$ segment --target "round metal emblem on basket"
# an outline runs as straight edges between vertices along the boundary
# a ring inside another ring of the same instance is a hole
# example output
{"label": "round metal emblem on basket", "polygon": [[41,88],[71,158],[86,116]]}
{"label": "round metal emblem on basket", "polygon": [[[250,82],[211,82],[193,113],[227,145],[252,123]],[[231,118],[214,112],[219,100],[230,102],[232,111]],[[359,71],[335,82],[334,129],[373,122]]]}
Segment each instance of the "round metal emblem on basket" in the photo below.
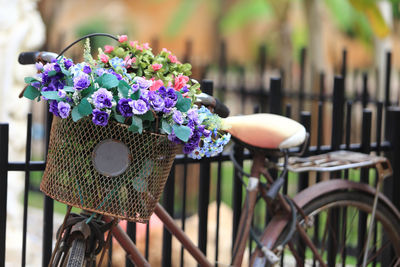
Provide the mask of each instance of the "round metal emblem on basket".
{"label": "round metal emblem on basket", "polygon": [[129,166],[131,157],[129,149],[125,144],[118,140],[110,139],[106,139],[97,144],[93,151],[92,158],[93,164],[96,170],[101,174],[108,177],[114,177],[124,173]]}

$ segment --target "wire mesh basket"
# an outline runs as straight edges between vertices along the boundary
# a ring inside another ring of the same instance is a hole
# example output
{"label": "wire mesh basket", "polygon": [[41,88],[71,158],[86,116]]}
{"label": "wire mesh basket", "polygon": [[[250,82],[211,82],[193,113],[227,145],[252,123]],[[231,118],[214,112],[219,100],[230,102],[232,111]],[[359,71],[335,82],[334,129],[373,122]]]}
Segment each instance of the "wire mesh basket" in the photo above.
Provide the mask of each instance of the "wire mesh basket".
{"label": "wire mesh basket", "polygon": [[111,216],[138,222],[144,222],[148,221],[162,193],[178,148],[164,135],[145,132],[139,134],[128,131],[128,126],[110,121],[106,127],[97,126],[87,117],[74,123],[70,118],[66,119],[54,118],[52,126],[46,167],[40,188],[45,194],[56,200],[68,205]]}

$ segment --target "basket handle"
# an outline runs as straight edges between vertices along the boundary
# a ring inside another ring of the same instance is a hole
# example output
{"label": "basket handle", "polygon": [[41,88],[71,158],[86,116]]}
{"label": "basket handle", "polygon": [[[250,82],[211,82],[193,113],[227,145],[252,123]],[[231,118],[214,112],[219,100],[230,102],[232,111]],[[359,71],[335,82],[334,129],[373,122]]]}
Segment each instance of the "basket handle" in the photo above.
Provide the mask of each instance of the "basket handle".
{"label": "basket handle", "polygon": [[61,56],[69,49],[74,45],[79,42],[87,38],[89,38],[97,36],[103,36],[108,37],[117,41],[118,41],[118,38],[113,35],[106,33],[90,33],[92,34],[88,34],[82,37],[81,37],[73,42],[61,51],[57,57],[57,59]]}

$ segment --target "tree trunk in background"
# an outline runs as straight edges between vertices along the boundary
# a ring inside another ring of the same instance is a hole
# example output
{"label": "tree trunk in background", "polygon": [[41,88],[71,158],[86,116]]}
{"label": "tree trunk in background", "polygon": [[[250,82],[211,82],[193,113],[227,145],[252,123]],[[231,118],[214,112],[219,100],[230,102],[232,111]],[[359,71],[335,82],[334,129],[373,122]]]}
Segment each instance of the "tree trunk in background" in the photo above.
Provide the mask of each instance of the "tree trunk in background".
{"label": "tree trunk in background", "polygon": [[[308,93],[318,94],[320,89],[320,73],[325,72],[324,68],[325,62],[324,57],[325,57],[323,41],[323,15],[322,0],[304,0],[304,6],[308,31],[308,41],[306,66],[305,85],[304,90]],[[318,114],[318,104],[315,100],[312,104],[312,114]],[[312,138],[311,143],[315,145],[317,133],[311,133]],[[315,124],[317,120],[317,116],[313,116],[313,123]],[[312,129],[317,129],[317,127],[312,127]]]}
{"label": "tree trunk in background", "polygon": [[[389,35],[388,37],[382,38],[375,37],[375,65],[377,70],[378,70],[377,74],[378,86],[375,97],[379,100],[383,102],[385,95],[385,87],[384,89],[385,84],[386,52],[390,51],[392,47],[392,43]],[[391,2],[387,0],[382,0],[378,2],[378,6],[385,21],[391,29],[393,27],[392,6]]]}

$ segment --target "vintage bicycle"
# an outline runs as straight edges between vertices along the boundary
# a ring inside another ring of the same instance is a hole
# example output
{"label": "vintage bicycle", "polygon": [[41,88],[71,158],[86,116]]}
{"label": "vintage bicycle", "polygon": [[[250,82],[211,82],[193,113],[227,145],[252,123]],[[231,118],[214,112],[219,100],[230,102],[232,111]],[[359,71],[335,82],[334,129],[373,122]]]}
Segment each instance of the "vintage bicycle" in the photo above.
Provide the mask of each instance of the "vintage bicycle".
{"label": "vintage bicycle", "polygon": [[[250,266],[271,266],[278,263],[282,254],[289,255],[298,265],[335,266],[338,262],[345,263],[341,258],[344,250],[354,247],[353,221],[361,219],[369,223],[368,233],[362,237],[362,244],[357,244],[358,248],[347,253],[353,256],[358,264],[363,266],[379,264],[381,257],[391,256],[392,267],[400,264],[400,213],[388,199],[379,192],[383,179],[392,174],[390,164],[386,158],[345,151],[340,151],[307,158],[291,157],[290,149],[304,144],[307,136],[304,127],[295,121],[285,117],[271,114],[256,114],[229,117],[224,120],[232,127],[226,130],[232,135],[234,142],[246,148],[252,155],[251,173],[246,173],[231,155],[235,168],[248,180],[242,182],[246,189],[246,194],[229,266],[241,266],[245,249],[250,236],[256,247],[251,253]],[[94,266],[102,263],[111,235],[117,240],[135,265],[139,266],[150,266],[129,237],[118,224],[118,216],[113,217],[106,213],[88,209],[79,215],[70,213],[70,204],[63,223],[58,231],[57,240],[49,266]],[[360,183],[337,179],[317,183],[302,191],[292,198],[280,193],[288,171],[336,171],[360,167],[375,167],[378,173],[376,188]],[[120,140],[114,143],[106,139],[100,141],[96,151],[90,151],[88,160],[95,162],[95,170],[100,173],[112,173],[114,177],[122,174],[128,167],[120,162],[136,162],[128,158],[130,154]],[[160,204],[155,203],[154,212],[169,230],[201,266],[214,266],[207,258],[176,224],[173,219]],[[261,235],[256,234],[251,225],[255,206],[258,201],[266,201],[271,218]],[[32,64],[38,60],[49,62],[59,55],[47,52],[35,52],[20,54],[20,64]],[[227,115],[227,108],[209,95],[203,94],[198,97],[198,101],[220,115]],[[275,179],[270,175],[269,169],[279,169],[279,176]],[[111,192],[97,192],[100,199],[107,198]],[[282,158],[284,163],[276,164],[268,158]],[[143,198],[149,198],[149,193],[139,190]],[[108,155],[118,156],[118,162]],[[345,218],[339,225],[339,218]]]}

